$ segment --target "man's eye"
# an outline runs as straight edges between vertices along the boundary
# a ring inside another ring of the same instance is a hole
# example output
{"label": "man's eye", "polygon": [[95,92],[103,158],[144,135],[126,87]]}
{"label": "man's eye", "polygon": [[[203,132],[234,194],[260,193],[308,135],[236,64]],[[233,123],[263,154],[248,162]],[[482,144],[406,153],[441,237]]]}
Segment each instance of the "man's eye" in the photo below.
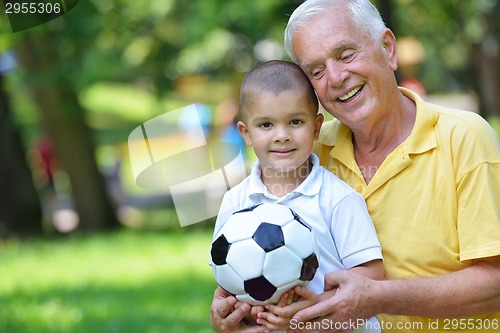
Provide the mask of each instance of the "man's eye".
{"label": "man's eye", "polygon": [[321,78],[322,74],[323,74],[323,70],[319,68],[316,68],[311,71],[310,72],[310,78],[317,79]]}
{"label": "man's eye", "polygon": [[356,53],[355,52],[351,50],[347,50],[347,51],[342,52],[340,56],[340,60],[344,62],[348,62],[354,59]]}

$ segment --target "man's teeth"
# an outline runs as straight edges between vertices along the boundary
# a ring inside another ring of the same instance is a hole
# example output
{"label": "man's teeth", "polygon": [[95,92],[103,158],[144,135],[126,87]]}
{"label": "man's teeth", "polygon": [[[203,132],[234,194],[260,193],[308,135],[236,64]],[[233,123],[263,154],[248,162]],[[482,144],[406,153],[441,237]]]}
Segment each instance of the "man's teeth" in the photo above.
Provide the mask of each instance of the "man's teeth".
{"label": "man's teeth", "polygon": [[339,96],[339,100],[344,101],[350,98],[356,94],[360,89],[361,91],[362,86],[358,86],[353,89],[346,94],[340,97]]}

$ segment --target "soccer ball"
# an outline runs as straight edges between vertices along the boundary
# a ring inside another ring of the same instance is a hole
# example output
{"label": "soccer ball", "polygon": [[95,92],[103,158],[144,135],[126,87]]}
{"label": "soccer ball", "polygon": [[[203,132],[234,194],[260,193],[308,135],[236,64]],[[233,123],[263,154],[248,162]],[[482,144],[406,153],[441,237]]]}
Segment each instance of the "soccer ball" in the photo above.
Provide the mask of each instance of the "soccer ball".
{"label": "soccer ball", "polygon": [[315,244],[311,229],[296,213],[286,206],[278,204],[261,204],[233,213],[215,236],[211,248],[211,264],[216,282],[229,293],[235,296],[240,301],[256,305],[271,303],[277,303],[283,293],[297,285],[305,286],[312,280],[319,265],[315,250]]}

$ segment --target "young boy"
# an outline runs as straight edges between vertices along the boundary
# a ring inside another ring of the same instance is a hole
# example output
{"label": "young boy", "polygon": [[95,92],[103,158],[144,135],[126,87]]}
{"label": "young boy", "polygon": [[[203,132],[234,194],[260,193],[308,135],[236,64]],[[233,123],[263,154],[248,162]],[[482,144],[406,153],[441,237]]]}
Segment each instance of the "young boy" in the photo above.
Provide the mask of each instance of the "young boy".
{"label": "young boy", "polygon": [[[277,306],[266,306],[267,311],[254,309],[253,314],[257,316],[256,323],[273,330],[282,330],[294,325],[290,318],[279,317],[280,308],[287,305],[296,307],[297,311],[319,301],[318,295],[324,292],[324,275],[332,271],[350,269],[375,279],[382,279],[384,275],[381,248],[362,196],[330,172],[320,166],[318,157],[312,153],[313,141],[317,139],[324,117],[318,110],[318,101],[308,78],[296,64],[290,62],[274,60],[257,66],[246,75],[242,83],[240,94],[240,111],[242,120],[237,123],[237,127],[246,144],[253,148],[258,159],[249,176],[225,194],[216,222],[214,235],[233,212],[260,203],[279,203],[290,207],[310,225],[318,246],[319,267],[314,278],[307,288],[296,288],[284,294]],[[372,318],[368,326],[378,328],[376,319]],[[302,297],[296,302],[290,304],[297,295]],[[375,333],[379,330],[368,330]]]}

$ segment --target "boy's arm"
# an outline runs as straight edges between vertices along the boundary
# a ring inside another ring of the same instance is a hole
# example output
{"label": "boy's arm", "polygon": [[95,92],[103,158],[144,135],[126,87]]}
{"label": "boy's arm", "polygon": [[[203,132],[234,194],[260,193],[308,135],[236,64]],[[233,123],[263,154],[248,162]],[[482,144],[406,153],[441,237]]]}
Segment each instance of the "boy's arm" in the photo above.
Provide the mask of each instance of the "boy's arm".
{"label": "boy's arm", "polygon": [[[360,265],[354,267],[349,270],[350,271],[364,276],[370,278],[374,280],[380,280],[384,279],[385,275],[384,268],[382,260],[378,259],[376,259]],[[325,290],[327,289],[325,285]]]}

